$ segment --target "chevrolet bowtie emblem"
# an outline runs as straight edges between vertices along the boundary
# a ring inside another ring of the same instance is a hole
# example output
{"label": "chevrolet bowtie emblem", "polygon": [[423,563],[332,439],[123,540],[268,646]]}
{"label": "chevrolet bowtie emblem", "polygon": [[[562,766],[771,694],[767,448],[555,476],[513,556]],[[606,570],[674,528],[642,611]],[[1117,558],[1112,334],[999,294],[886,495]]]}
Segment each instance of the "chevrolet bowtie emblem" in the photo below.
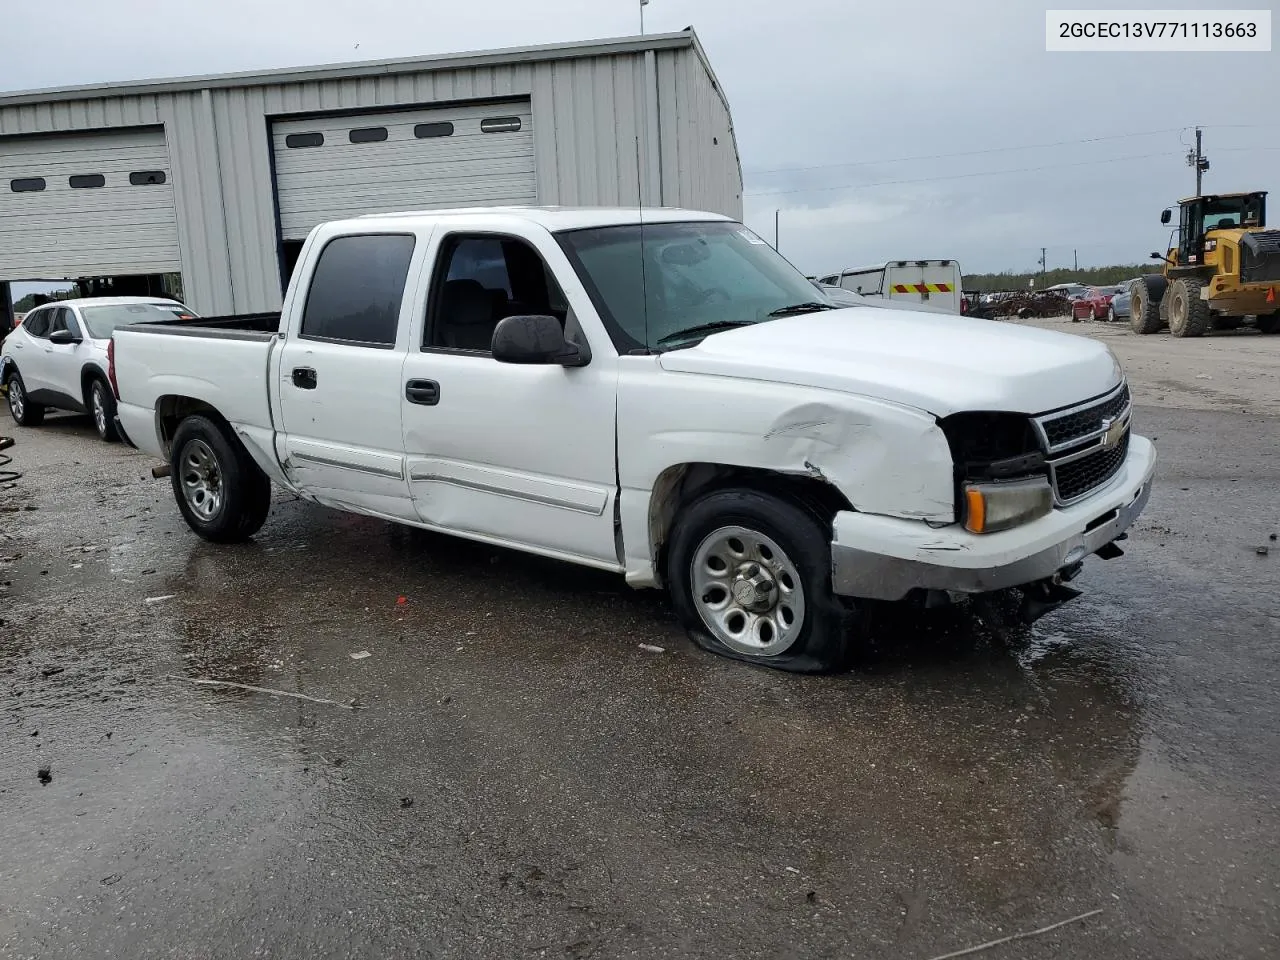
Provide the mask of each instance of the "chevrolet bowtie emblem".
{"label": "chevrolet bowtie emblem", "polygon": [[1101,444],[1104,449],[1111,449],[1120,444],[1128,431],[1128,420],[1104,418],[1101,425],[1103,432]]}

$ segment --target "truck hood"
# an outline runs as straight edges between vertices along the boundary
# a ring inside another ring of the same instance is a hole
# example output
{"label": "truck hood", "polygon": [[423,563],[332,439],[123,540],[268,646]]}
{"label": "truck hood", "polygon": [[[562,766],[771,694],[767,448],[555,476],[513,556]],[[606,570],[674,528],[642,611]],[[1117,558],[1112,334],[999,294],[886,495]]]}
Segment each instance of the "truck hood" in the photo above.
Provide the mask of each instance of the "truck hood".
{"label": "truck hood", "polygon": [[914,311],[889,311],[855,307],[784,318],[717,333],[691,348],[668,351],[659,358],[662,368],[674,372],[731,377],[829,389],[911,406],[941,417],[964,411],[1001,411],[1034,414],[1061,408],[1106,392],[1121,382],[1122,370],[1108,347],[1087,338],[999,322]]}

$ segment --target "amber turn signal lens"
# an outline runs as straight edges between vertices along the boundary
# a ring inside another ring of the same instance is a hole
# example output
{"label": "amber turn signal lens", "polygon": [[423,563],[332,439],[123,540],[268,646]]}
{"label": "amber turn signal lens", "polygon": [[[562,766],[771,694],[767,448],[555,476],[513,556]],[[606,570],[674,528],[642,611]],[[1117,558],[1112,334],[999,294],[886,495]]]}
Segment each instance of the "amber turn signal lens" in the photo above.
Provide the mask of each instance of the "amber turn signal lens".
{"label": "amber turn signal lens", "polygon": [[967,507],[965,524],[965,528],[973,533],[980,533],[984,532],[986,516],[985,499],[981,490],[969,487],[966,491],[966,503]]}

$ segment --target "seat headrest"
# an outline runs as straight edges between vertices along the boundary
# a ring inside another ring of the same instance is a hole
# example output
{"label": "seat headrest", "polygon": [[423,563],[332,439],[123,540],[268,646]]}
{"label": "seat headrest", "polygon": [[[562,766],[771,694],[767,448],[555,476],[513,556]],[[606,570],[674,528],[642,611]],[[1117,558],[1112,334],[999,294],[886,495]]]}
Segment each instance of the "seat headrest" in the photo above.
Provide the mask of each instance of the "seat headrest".
{"label": "seat headrest", "polygon": [[469,278],[445,281],[441,303],[445,322],[451,326],[461,326],[476,325],[493,322],[493,298],[489,291],[476,280]]}

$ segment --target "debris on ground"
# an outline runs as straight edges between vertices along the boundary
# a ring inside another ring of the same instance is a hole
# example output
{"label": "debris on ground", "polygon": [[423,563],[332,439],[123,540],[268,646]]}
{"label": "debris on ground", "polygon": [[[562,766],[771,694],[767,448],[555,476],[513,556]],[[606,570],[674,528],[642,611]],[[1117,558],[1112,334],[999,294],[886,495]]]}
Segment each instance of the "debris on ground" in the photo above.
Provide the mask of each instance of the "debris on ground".
{"label": "debris on ground", "polygon": [[1269,549],[1266,545],[1257,546],[1255,551],[1257,555],[1262,556],[1267,556],[1269,553]]}
{"label": "debris on ground", "polygon": [[361,660],[373,656],[370,652],[366,650],[355,652],[349,655],[352,660]]}
{"label": "debris on ground", "polygon": [[101,879],[100,883],[107,886],[113,885],[122,879],[122,874],[115,873]]}
{"label": "debris on ground", "polygon": [[171,594],[167,595],[163,595],[145,598],[143,603],[150,605],[166,601],[175,598],[177,594]]}
{"label": "debris on ground", "polygon": [[934,957],[932,960],[947,960],[980,952],[1010,942],[1044,934],[1069,924],[1083,920],[1102,913],[1102,909],[1096,909],[1035,930],[1007,936],[972,947]]}
{"label": "debris on ground", "polygon": [[50,677],[56,675],[65,671],[65,667],[58,666],[56,667],[48,667],[42,668],[40,672],[43,677]]}
{"label": "debris on ground", "polygon": [[37,772],[37,778],[42,785],[48,785],[52,780],[51,767],[47,765],[39,768]]}
{"label": "debris on ground", "polygon": [[787,872],[798,875],[802,872],[800,870],[791,866],[787,866],[783,868]]}
{"label": "debris on ground", "polygon": [[193,678],[168,675],[167,679],[179,681],[197,685],[226,687],[277,696],[293,698],[321,704],[332,705],[344,709],[352,710],[360,708],[359,701],[354,699],[348,703],[343,703],[323,698],[314,697],[300,693],[256,686],[236,682],[202,678]]}
{"label": "debris on ground", "polygon": [[413,798],[409,797],[401,797],[400,800],[400,809],[406,809],[412,806],[414,802]]}
{"label": "debris on ground", "polygon": [[657,645],[643,643],[638,644],[639,649],[649,652],[660,654],[665,652],[665,648]]}

